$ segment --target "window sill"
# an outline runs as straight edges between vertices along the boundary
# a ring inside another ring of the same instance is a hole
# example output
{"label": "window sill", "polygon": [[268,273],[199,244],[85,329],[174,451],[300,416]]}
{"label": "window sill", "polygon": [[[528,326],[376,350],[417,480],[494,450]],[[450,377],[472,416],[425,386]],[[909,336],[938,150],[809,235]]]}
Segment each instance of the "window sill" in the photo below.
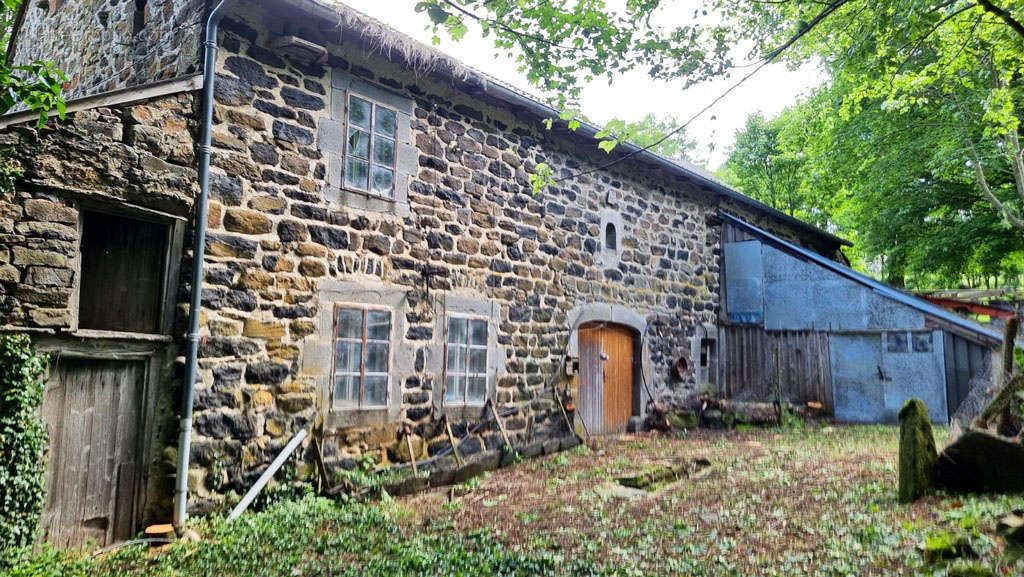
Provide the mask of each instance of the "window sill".
{"label": "window sill", "polygon": [[379,425],[397,422],[401,407],[394,406],[392,407],[372,407],[368,408],[348,407],[333,407],[328,411],[327,420],[327,428],[332,430],[353,427]]}
{"label": "window sill", "polygon": [[173,341],[171,336],[162,334],[142,333],[88,329],[78,329],[70,333],[72,336],[87,339],[94,339],[115,340],[166,343]]}
{"label": "window sill", "polygon": [[343,193],[354,194],[367,198],[369,200],[374,200],[394,204],[395,200],[394,196],[386,196],[373,193],[368,191],[350,187],[341,187],[340,191]]}
{"label": "window sill", "polygon": [[384,197],[360,190],[333,186],[326,191],[327,200],[346,207],[355,209],[401,216],[408,216],[410,212],[409,204],[398,198]]}
{"label": "window sill", "polygon": [[453,405],[445,405],[440,408],[440,413],[452,420],[478,420],[486,416],[486,403],[481,404]]}

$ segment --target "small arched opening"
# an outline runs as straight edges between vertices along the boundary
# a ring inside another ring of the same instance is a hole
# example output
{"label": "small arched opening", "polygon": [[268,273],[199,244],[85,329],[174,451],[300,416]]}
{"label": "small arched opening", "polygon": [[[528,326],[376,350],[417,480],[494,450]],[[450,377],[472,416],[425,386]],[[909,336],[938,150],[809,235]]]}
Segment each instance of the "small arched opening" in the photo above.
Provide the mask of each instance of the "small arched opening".
{"label": "small arched opening", "polygon": [[615,224],[612,222],[607,222],[605,228],[605,238],[604,243],[605,249],[613,251],[617,250],[618,245],[617,238],[617,230]]}

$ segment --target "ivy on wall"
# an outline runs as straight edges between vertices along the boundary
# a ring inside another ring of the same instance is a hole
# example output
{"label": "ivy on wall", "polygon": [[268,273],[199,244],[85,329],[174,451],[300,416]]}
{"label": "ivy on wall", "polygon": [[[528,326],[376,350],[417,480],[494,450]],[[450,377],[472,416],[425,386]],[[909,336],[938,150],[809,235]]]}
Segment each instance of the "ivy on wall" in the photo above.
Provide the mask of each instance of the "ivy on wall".
{"label": "ivy on wall", "polygon": [[[28,335],[20,334],[0,335],[0,552],[31,544],[36,537],[45,495],[45,472],[46,468],[44,452],[47,444],[47,434],[40,413],[44,389],[43,376],[46,372],[47,358],[34,352]],[[0,567],[5,562],[0,558]]]}

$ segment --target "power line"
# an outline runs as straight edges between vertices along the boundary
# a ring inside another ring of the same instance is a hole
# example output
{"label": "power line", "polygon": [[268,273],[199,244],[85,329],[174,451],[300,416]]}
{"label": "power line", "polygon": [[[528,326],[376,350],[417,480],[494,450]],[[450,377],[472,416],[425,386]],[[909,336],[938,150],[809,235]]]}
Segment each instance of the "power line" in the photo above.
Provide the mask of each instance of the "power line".
{"label": "power line", "polygon": [[659,139],[647,145],[625,154],[611,161],[598,166],[554,179],[551,183],[558,183],[566,180],[573,179],[606,169],[641,153],[646,152],[659,145],[680,132],[723,99],[773,60],[766,59],[755,68],[696,113],[689,118],[686,122],[670,131]]}
{"label": "power line", "polygon": [[827,17],[851,0],[837,0],[826,6],[816,17],[806,24],[801,26],[800,30],[789,39],[764,57],[762,62],[691,117],[686,122],[670,131],[656,141],[625,154],[611,161],[598,166],[554,179],[550,182],[557,183],[594,173],[608,168],[644,152],[649,151],[685,129],[689,125],[767,65],[772,62],[780,55]]}

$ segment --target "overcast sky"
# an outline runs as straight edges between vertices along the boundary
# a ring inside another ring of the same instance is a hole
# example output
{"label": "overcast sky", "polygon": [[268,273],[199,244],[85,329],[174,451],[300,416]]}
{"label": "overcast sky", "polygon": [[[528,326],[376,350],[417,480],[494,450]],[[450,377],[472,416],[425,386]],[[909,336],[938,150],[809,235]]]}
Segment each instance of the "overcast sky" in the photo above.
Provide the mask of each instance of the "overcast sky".
{"label": "overcast sky", "polygon": [[[725,159],[734,139],[735,131],[741,127],[749,114],[759,111],[771,117],[822,81],[823,76],[815,66],[807,65],[795,71],[788,70],[783,64],[773,64],[764,68],[714,107],[687,127],[687,133],[699,142],[697,156],[706,159],[711,170],[716,169]],[[684,91],[680,83],[672,84],[651,80],[642,71],[617,78],[611,86],[604,79],[596,81],[584,89],[582,100],[583,113],[596,122],[602,123],[616,117],[629,121],[638,120],[650,112],[660,117],[674,116],[681,124],[721,94],[747,71],[739,70],[735,78],[701,84]],[[439,49],[514,86],[536,93],[510,59],[496,55],[490,40],[482,38],[477,30],[471,26],[469,34],[457,43],[443,35]],[[340,0],[345,3],[429,45],[432,38],[426,15],[413,11],[417,0]],[[678,0],[658,16],[663,19],[683,17],[685,12],[692,12],[693,0]],[[736,61],[746,61],[741,54]]]}

